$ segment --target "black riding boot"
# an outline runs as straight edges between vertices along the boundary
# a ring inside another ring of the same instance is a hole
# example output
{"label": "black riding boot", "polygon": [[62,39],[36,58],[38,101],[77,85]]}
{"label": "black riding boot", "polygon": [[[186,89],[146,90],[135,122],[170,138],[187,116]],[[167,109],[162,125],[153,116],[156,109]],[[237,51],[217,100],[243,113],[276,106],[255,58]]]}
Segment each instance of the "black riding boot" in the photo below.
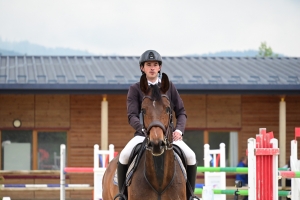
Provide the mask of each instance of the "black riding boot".
{"label": "black riding boot", "polygon": [[127,194],[125,186],[126,177],[126,173],[128,169],[128,165],[124,165],[119,162],[118,163],[117,172],[118,180],[119,196],[119,200],[125,200],[124,196],[128,195]]}
{"label": "black riding boot", "polygon": [[[193,197],[194,193],[196,180],[197,166],[197,164],[193,165],[187,165],[187,180],[188,180],[187,184],[187,188],[186,192],[187,196],[187,200],[189,200],[193,199],[194,195]],[[192,188],[192,193],[191,191]],[[196,196],[195,198],[197,198]]]}

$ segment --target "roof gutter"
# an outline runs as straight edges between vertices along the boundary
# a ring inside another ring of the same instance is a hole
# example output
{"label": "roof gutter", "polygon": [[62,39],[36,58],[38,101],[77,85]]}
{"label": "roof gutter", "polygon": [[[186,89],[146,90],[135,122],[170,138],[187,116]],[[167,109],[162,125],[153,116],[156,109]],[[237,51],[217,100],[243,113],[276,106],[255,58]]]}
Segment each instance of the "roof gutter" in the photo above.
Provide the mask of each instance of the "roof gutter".
{"label": "roof gutter", "polygon": [[[131,84],[0,84],[0,94],[127,94],[129,88]],[[183,94],[281,94],[279,95],[287,94],[299,94],[300,89],[300,85],[249,85],[227,84],[175,84],[179,92]]]}

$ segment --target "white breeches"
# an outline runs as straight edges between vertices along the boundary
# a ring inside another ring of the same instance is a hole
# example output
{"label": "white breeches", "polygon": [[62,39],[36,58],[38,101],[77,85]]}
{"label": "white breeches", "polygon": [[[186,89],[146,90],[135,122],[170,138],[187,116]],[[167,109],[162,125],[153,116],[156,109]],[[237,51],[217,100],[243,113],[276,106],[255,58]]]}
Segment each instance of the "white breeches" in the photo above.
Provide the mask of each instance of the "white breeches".
{"label": "white breeches", "polygon": [[[120,153],[119,162],[124,165],[128,164],[129,158],[133,149],[138,143],[142,143],[144,141],[145,137],[143,136],[136,136],[131,139]],[[196,163],[196,158],[195,154],[191,148],[183,141],[181,140],[177,140],[179,141],[173,141],[173,143],[181,148],[185,155],[187,160],[187,165],[195,165]]]}
{"label": "white breeches", "polygon": [[186,157],[187,161],[187,165],[195,165],[196,163],[196,156],[193,150],[182,140],[176,140],[178,141],[173,141],[173,144],[177,145],[184,153]]}

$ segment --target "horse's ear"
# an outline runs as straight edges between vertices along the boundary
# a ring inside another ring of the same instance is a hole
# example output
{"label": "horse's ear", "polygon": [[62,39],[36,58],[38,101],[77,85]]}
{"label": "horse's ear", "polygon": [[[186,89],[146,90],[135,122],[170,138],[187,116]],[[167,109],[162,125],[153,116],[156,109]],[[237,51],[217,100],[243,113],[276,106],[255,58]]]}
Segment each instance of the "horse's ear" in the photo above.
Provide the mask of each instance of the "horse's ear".
{"label": "horse's ear", "polygon": [[140,88],[143,93],[146,94],[148,90],[148,82],[146,76],[146,74],[143,74],[140,79]]}
{"label": "horse's ear", "polygon": [[169,81],[168,76],[164,73],[162,73],[161,85],[160,89],[163,94],[164,94],[168,91],[169,87]]}

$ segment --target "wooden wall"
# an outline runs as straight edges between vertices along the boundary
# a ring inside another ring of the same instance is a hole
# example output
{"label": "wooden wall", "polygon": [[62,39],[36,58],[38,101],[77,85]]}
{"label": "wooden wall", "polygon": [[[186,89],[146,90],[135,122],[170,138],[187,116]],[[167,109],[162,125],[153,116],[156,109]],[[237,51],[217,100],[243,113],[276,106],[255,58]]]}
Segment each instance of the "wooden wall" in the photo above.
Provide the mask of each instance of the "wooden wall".
{"label": "wooden wall", "polygon": [[[71,113],[71,128],[68,133],[69,141],[69,166],[93,166],[93,152],[91,150],[95,144],[101,144],[101,109],[102,95],[71,95],[71,103],[70,107]],[[116,151],[120,151],[134,135],[134,129],[128,124],[126,106],[126,96],[122,95],[109,95],[107,98],[109,111],[108,112],[108,144],[114,144]]]}
{"label": "wooden wall", "polygon": [[34,116],[35,118],[34,111],[35,113],[34,95],[0,95],[0,128],[13,128],[13,120],[16,119],[21,119],[22,123],[22,127],[34,127]]}
{"label": "wooden wall", "polygon": [[[207,100],[206,95],[181,95],[186,111],[187,115],[187,118],[186,127],[193,128],[203,128],[207,126],[206,111],[206,102]],[[175,124],[175,119],[174,122]]]}
{"label": "wooden wall", "polygon": [[62,128],[65,129],[70,127],[70,108],[69,95],[0,95],[0,129],[9,129],[13,128],[13,119],[20,119],[22,123],[21,129],[58,129]]}
{"label": "wooden wall", "polygon": [[100,137],[101,123],[100,119],[101,113],[101,102],[102,98],[98,95],[71,95],[70,100],[70,104],[71,127],[68,133],[68,166],[80,166],[85,167],[93,165],[93,146],[100,143]]}
{"label": "wooden wall", "polygon": [[[56,129],[63,128],[70,128],[68,133],[70,152],[70,157],[81,155],[83,162],[76,160],[71,160],[69,165],[91,165],[92,163],[88,158],[93,154],[88,149],[96,143],[100,144],[101,136],[101,107],[102,95],[1,95],[0,102],[0,128],[13,128],[12,123],[13,119],[18,118],[22,120],[22,128],[33,128],[31,129],[52,128]],[[182,95],[188,117],[187,124],[187,129],[240,129],[239,135],[239,139],[246,141],[246,139],[255,135],[260,127],[265,127],[268,131],[272,131],[278,139],[279,113],[280,96],[244,95]],[[133,135],[134,131],[129,125],[127,121],[126,106],[126,95],[108,95],[109,115],[109,143],[113,143],[119,152]],[[292,138],[295,126],[299,126],[299,96],[286,96],[287,120],[287,142]],[[246,147],[246,143],[242,143],[239,150],[243,152]],[[287,147],[291,144],[287,143]]]}
{"label": "wooden wall", "polygon": [[[91,158],[93,152],[89,150],[96,143],[101,144],[101,107],[102,95],[1,95],[0,102],[0,129],[13,129],[12,120],[18,118],[22,120],[22,128],[43,130],[44,129],[68,130],[68,136],[69,158],[68,162],[70,166],[91,166],[92,162]],[[245,141],[250,137],[254,137],[260,127],[265,127],[269,131],[273,131],[277,139],[279,135],[279,107],[280,97],[267,95],[182,95],[188,117],[186,129],[213,130],[239,130],[239,140]],[[128,123],[126,109],[126,95],[108,95],[107,98],[109,110],[109,144],[115,144],[116,151],[120,151],[124,146],[132,137],[134,133],[133,129]],[[288,141],[293,138],[294,127],[299,125],[300,109],[299,101],[299,96],[286,96],[287,122],[287,151],[290,145]],[[239,152],[243,152],[246,148],[246,141],[239,146]],[[70,159],[76,157],[79,159]]]}
{"label": "wooden wall", "polygon": [[[18,118],[22,120],[22,128],[36,130],[50,129],[58,130],[62,129],[67,131],[68,136],[67,151],[68,155],[67,166],[74,167],[91,167],[93,164],[93,148],[94,144],[101,144],[101,103],[103,99],[103,95],[0,95],[0,129],[13,129],[12,123],[13,119]],[[273,131],[276,138],[278,138],[279,132],[279,107],[280,97],[268,95],[189,95],[185,94],[181,96],[184,102],[188,117],[186,129],[238,131],[239,146],[237,148],[240,157],[245,153],[248,138],[253,137],[257,134],[259,128],[267,128],[267,131]],[[126,95],[107,95],[108,107],[109,107],[108,132],[109,144],[114,144],[116,151],[120,152],[121,150],[133,136],[134,132],[133,128],[128,124],[126,108]],[[300,126],[300,95],[296,96],[286,96],[286,124],[287,136],[286,141],[287,155],[286,153],[287,161],[290,154],[290,142],[294,136],[294,127]],[[93,179],[92,175],[70,175],[69,179],[69,183],[78,184],[89,184],[93,185]],[[72,198],[84,199],[90,196],[90,192],[76,192],[72,191],[67,194]],[[38,195],[43,197],[43,192]],[[59,179],[53,182],[59,183]],[[26,193],[30,196],[31,193]]]}
{"label": "wooden wall", "polygon": [[229,129],[227,128],[237,129],[241,128],[241,95],[180,95],[184,103],[188,118],[186,128],[207,129]]}
{"label": "wooden wall", "polygon": [[70,99],[69,95],[35,95],[35,110],[34,108],[35,114],[35,118],[34,122],[35,124],[35,128],[69,128],[70,126]]}
{"label": "wooden wall", "polygon": [[114,144],[117,152],[120,152],[131,138],[133,137],[135,132],[133,128],[129,125],[127,116],[126,95],[109,95],[108,97],[109,117],[108,124],[109,122],[108,129],[108,141],[109,139],[108,144]]}

